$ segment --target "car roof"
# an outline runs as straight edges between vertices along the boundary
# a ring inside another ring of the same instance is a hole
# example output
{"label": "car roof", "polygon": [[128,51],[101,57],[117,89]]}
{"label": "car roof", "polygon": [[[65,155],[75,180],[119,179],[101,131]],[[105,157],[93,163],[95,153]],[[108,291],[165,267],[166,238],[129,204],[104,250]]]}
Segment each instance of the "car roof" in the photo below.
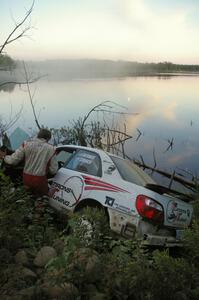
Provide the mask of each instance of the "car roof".
{"label": "car roof", "polygon": [[[65,144],[67,145],[60,145],[56,146],[56,149],[67,148],[72,148],[85,150],[94,152],[100,154],[105,154],[109,156],[118,157],[116,158],[124,159],[123,157],[112,153],[104,150],[103,149],[95,148],[84,146],[69,144]],[[126,159],[130,161],[127,157]],[[131,163],[133,163],[132,161]]]}
{"label": "car roof", "polygon": [[[57,149],[68,148],[80,149],[94,152],[100,155],[101,154],[105,154],[109,156],[110,158],[110,156],[125,160],[123,157],[119,156],[103,150],[101,149],[89,147],[77,145],[73,145],[71,144],[69,145],[59,145],[55,148]],[[154,184],[155,182],[152,178],[139,167],[137,166],[131,161],[127,158],[126,160],[130,162],[131,163],[131,167],[139,174],[143,181],[143,184],[150,183]]]}
{"label": "car roof", "polygon": [[69,145],[59,145],[55,148],[57,149],[66,148],[71,148],[80,149],[84,150],[91,151],[95,152],[99,154],[106,153],[108,155],[112,155],[112,154],[101,149],[89,147],[77,145],[73,145],[71,144]]}

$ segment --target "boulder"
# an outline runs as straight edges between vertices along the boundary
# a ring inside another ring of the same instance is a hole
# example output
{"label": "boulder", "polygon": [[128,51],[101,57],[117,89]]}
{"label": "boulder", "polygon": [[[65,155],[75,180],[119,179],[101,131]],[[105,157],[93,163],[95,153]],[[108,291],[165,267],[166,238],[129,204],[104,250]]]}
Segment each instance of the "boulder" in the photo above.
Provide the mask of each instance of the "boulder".
{"label": "boulder", "polygon": [[37,278],[37,276],[32,270],[27,268],[23,268],[22,271],[22,277],[23,275],[26,279],[26,277],[33,278],[33,279]]}
{"label": "boulder", "polygon": [[38,252],[34,260],[34,265],[38,267],[44,267],[49,261],[57,256],[56,250],[53,247],[45,246],[41,248]]}
{"label": "boulder", "polygon": [[107,298],[108,297],[104,294],[102,293],[98,293],[93,296],[91,296],[93,297],[89,299],[91,300],[106,300]]}
{"label": "boulder", "polygon": [[7,264],[12,262],[13,258],[9,250],[5,248],[1,248],[0,251],[0,265]]}
{"label": "boulder", "polygon": [[101,276],[102,265],[101,262],[99,255],[97,252],[89,248],[80,248],[74,252],[74,254],[72,262],[69,266],[69,271],[70,269],[72,273],[74,269],[75,270],[80,270],[83,272],[84,276],[84,280],[86,280],[88,284],[93,283],[98,280]]}
{"label": "boulder", "polygon": [[15,257],[15,261],[17,264],[26,265],[28,264],[28,258],[26,252],[24,250],[20,250],[16,253]]}
{"label": "boulder", "polygon": [[43,287],[45,293],[49,298],[50,299],[63,299],[72,300],[76,300],[79,294],[79,292],[77,288],[71,283],[68,283],[66,282],[59,285],[55,285],[53,286],[49,284],[49,283],[44,286]]}
{"label": "boulder", "polygon": [[64,241],[60,239],[56,239],[53,244],[53,247],[56,251],[58,255],[61,255],[64,249],[65,243],[64,245]]}
{"label": "boulder", "polygon": [[87,263],[85,268],[86,276],[89,282],[94,282],[98,280],[100,278],[101,274],[101,262],[99,256],[100,255],[93,254],[92,253],[90,257],[88,257]]}
{"label": "boulder", "polygon": [[21,290],[18,292],[18,296],[21,296],[23,300],[24,299],[29,300],[33,299],[33,296],[35,296],[35,288],[36,287],[32,286]]}

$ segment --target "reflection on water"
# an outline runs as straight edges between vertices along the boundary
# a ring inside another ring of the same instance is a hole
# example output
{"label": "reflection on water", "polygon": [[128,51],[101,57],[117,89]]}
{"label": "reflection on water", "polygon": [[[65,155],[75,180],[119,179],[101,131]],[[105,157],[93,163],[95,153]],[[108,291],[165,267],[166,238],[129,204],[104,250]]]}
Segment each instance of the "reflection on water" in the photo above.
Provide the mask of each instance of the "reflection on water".
{"label": "reflection on water", "polygon": [[[129,115],[120,119],[121,127],[126,123],[129,134],[133,136],[133,140],[126,143],[126,151],[129,156],[138,158],[141,154],[147,164],[154,164],[154,152],[158,167],[170,170],[175,168],[178,173],[184,173],[182,169],[186,169],[186,173],[190,171],[195,174],[199,169],[198,165],[199,157],[198,151],[199,147],[198,135],[199,127],[198,115],[199,109],[199,91],[198,87],[199,83],[199,77],[190,76],[170,77],[161,76],[159,77],[138,77],[118,79],[96,80],[62,81],[56,82],[44,80],[33,84],[31,88],[34,93],[35,108],[39,117],[40,123],[52,127],[60,127],[65,125],[69,125],[69,122],[81,116],[82,117],[94,106],[103,101],[110,100],[127,107],[127,112],[140,113],[137,115]],[[23,106],[23,114],[18,122],[15,126],[20,126],[28,131],[36,128],[27,92],[24,86],[16,86],[13,93],[7,93],[14,88],[5,86],[1,93],[0,91],[1,107],[1,115],[5,118],[9,118],[12,106],[12,112],[17,112],[22,104]],[[142,132],[140,138],[136,141],[138,129]],[[168,148],[170,140],[173,140],[173,146]]]}

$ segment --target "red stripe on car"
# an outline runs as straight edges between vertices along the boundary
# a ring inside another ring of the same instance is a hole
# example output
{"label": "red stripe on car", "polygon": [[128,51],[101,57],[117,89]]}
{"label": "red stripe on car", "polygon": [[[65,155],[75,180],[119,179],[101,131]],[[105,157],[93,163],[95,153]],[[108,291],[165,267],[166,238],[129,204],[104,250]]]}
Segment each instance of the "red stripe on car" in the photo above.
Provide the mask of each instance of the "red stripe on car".
{"label": "red stripe on car", "polygon": [[88,176],[82,175],[84,179],[85,184],[87,185],[91,185],[99,187],[109,188],[109,189],[119,192],[125,192],[129,193],[128,191],[116,186],[100,180],[93,178]]}
{"label": "red stripe on car", "polygon": [[109,188],[105,188],[94,186],[87,186],[83,189],[86,190],[92,190],[107,191],[113,192],[117,192],[119,191]]}

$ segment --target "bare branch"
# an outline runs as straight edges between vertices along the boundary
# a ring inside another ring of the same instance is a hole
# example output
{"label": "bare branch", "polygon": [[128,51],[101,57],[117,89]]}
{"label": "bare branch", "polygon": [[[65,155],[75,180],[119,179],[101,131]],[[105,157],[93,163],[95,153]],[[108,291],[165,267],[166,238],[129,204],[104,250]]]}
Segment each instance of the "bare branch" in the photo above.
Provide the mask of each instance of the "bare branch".
{"label": "bare branch", "polygon": [[103,112],[115,114],[124,115],[139,115],[139,113],[132,113],[117,111],[112,111],[104,109],[98,109],[100,110],[95,109],[96,112]]}
{"label": "bare branch", "polygon": [[11,110],[10,120],[8,122],[4,123],[1,120],[0,123],[0,132],[1,136],[8,130],[17,122],[21,115],[23,109],[23,105],[22,105],[18,112],[13,116],[12,115],[12,107]]}
{"label": "bare branch", "polygon": [[164,152],[164,153],[168,151],[170,148],[172,151],[173,147],[174,142],[173,144],[174,140],[174,139],[173,136],[171,140],[168,139],[169,146],[167,148]]}
{"label": "bare branch", "polygon": [[137,127],[136,129],[138,133],[138,137],[137,135],[136,141],[138,141],[142,134],[142,133]]}
{"label": "bare branch", "polygon": [[[155,168],[157,169],[155,169],[152,167],[142,162],[140,162],[134,159],[133,162],[140,167],[144,168],[145,169],[154,170],[155,172],[168,178],[170,178],[172,177],[171,173]],[[174,174],[172,179],[182,184],[193,191],[197,190],[196,189],[196,182],[185,179],[178,176]]]}
{"label": "bare branch", "polygon": [[174,179],[175,174],[175,170],[174,170],[171,176],[170,182],[168,187],[169,187],[170,190]]}
{"label": "bare branch", "polygon": [[[84,118],[82,124],[82,130],[84,126],[86,121],[89,117],[91,113],[95,111],[96,112],[107,112],[113,114],[128,115],[128,114],[130,115],[135,114],[135,115],[138,113],[130,113],[126,112],[116,111],[110,110],[114,107],[110,105],[113,104],[114,106],[118,106],[124,109],[125,108],[126,110],[126,107],[120,105],[112,101],[104,101],[97,105],[92,108]],[[110,109],[105,109],[105,108],[109,108]]]}
{"label": "bare branch", "polygon": [[[0,83],[0,87],[10,84],[22,85],[27,84],[27,81],[8,81]],[[41,79],[42,78],[43,78],[48,75],[41,75],[43,76],[39,76],[32,79],[28,79],[29,84],[33,83]]]}
{"label": "bare branch", "polygon": [[[1,54],[6,46],[11,43],[19,39],[24,36],[27,31],[31,29],[31,27],[30,25],[26,27],[23,29],[21,29],[21,26],[23,25],[31,14],[32,13],[35,1],[36,0],[33,0],[32,4],[30,8],[26,13],[24,17],[19,23],[15,23],[15,27],[8,36],[5,40],[3,44],[0,47],[0,54]],[[21,30],[21,32],[17,34],[16,33],[20,28]],[[16,36],[14,35],[16,34]]]}
{"label": "bare branch", "polygon": [[153,146],[153,155],[154,165],[152,173],[153,173],[153,172],[156,168],[157,165],[155,153],[155,149]]}
{"label": "bare branch", "polygon": [[[198,180],[198,178],[197,174],[195,175],[191,172],[188,170],[177,167],[177,169],[183,172],[191,177],[194,182],[195,179]],[[183,177],[184,177],[184,175],[178,172],[176,172],[177,174]]]}
{"label": "bare branch", "polygon": [[[145,165],[144,160],[142,155],[140,155],[140,156],[143,166]],[[144,169],[145,169],[145,168],[144,167]]]}
{"label": "bare branch", "polygon": [[28,77],[28,75],[24,61],[23,64],[25,75],[26,83],[28,91],[30,101],[33,113],[35,120],[35,122],[38,128],[40,129],[41,127],[38,121],[34,105],[33,100],[33,95],[31,93],[29,82]]}
{"label": "bare branch", "polygon": [[[123,135],[128,138],[132,138],[133,137],[129,135],[124,132],[121,131],[116,129],[109,129],[110,133],[111,132],[117,133]],[[108,129],[108,128],[107,127],[107,129]]]}

